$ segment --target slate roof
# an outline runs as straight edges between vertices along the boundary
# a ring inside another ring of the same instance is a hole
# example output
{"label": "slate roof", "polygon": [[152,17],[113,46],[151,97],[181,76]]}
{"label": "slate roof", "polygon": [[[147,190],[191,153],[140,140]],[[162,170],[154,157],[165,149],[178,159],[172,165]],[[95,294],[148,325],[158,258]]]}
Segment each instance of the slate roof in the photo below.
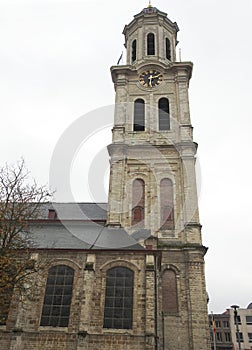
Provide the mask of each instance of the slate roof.
{"label": "slate roof", "polygon": [[107,203],[90,203],[86,202],[82,203],[60,203],[54,202],[52,203],[43,203],[41,210],[41,215],[40,219],[48,219],[48,211],[52,209],[56,210],[57,216],[60,220],[107,220]]}
{"label": "slate roof", "polygon": [[[32,224],[33,239],[36,247],[42,249],[103,249],[115,249],[119,250],[124,249],[141,250],[145,249],[137,242],[146,238],[150,235],[148,230],[138,230],[134,235],[129,235],[125,229],[121,228],[106,226],[107,212],[107,203],[44,203],[41,208],[41,212],[40,221]],[[48,212],[53,209],[58,215],[53,219],[48,219]]]}
{"label": "slate roof", "polygon": [[74,249],[111,250],[126,250],[124,249],[140,250],[144,249],[137,241],[122,228],[107,227],[103,225],[99,225],[93,222],[69,222],[71,223],[61,222],[52,223],[44,223],[40,225],[34,225],[32,228],[33,238],[36,248],[45,249],[65,249],[69,250]]}

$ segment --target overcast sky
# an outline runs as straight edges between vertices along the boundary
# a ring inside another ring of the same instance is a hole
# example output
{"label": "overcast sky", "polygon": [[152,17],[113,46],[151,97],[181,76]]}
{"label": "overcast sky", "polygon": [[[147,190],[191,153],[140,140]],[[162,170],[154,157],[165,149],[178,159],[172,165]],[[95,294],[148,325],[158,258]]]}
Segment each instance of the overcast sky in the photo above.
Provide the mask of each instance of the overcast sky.
{"label": "overcast sky", "polygon": [[[231,0],[179,0],[173,1],[153,0],[153,5],[167,13],[170,19],[177,22],[180,29],[178,37],[183,60],[194,62],[194,69],[190,87],[191,118],[194,129],[194,139],[199,145],[197,162],[200,212],[204,245],[209,248],[206,258],[206,274],[207,288],[210,298],[209,311],[222,312],[235,302],[244,308],[252,301],[251,262],[252,225],[251,202],[252,193],[250,184],[251,178],[252,120],[251,110],[252,52],[252,0],[235,1]],[[1,115],[0,162],[14,162],[23,156],[30,171],[39,183],[49,183],[49,171],[52,155],[62,135],[80,117],[98,108],[114,105],[114,90],[110,75],[110,66],[115,65],[123,49],[124,38],[121,33],[125,25],[148,4],[147,0],[108,1],[88,0],[0,0],[0,111]],[[93,160],[103,153],[103,148],[111,142],[111,124],[114,118],[111,112],[111,122],[107,123],[107,117],[101,121],[101,128],[94,133],[92,138],[86,138],[76,153],[72,163],[71,176],[74,198],[79,201],[106,201],[108,162],[106,158],[105,175],[100,176],[101,191],[90,190],[90,178],[87,174]],[[68,201],[63,193],[58,193],[57,200]]]}

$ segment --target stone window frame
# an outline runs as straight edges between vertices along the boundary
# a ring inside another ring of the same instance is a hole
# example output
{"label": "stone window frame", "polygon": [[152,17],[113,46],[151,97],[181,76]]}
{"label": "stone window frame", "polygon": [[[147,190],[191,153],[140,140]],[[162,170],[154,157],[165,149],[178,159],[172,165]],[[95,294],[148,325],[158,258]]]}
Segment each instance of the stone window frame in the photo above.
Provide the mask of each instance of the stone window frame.
{"label": "stone window frame", "polygon": [[161,268],[160,278],[161,296],[161,310],[162,308],[162,297],[163,299],[162,290],[162,279],[163,275],[166,270],[171,270],[175,273],[176,279],[177,297],[177,312],[173,313],[167,312],[163,312],[164,316],[180,316],[180,310],[181,310],[180,306],[180,302],[181,298],[180,299],[181,289],[180,281],[181,283],[180,276],[180,271],[178,267],[172,264],[164,264]]}
{"label": "stone window frame", "polygon": [[[142,97],[138,97],[134,99],[133,104],[133,120],[132,125],[133,129],[131,130],[135,133],[144,132],[146,131],[146,102],[144,98]],[[136,121],[139,121],[135,118],[139,116],[138,115],[136,112],[140,112],[136,110],[137,106],[137,104],[139,105],[143,105],[143,125],[136,123]],[[140,126],[144,129],[142,130],[137,130],[139,127]],[[138,101],[140,102],[137,102]]]}
{"label": "stone window frame", "polygon": [[[131,225],[139,227],[144,228],[145,224],[145,218],[146,198],[146,183],[144,179],[139,177],[137,177],[133,179],[131,186]],[[141,184],[143,191],[142,195],[138,203],[133,203],[134,195],[133,190],[134,192],[134,184],[138,182],[141,183]],[[136,221],[135,219],[134,221],[135,210],[141,210],[141,220]]]}
{"label": "stone window frame", "polygon": [[[174,176],[173,176],[167,175],[169,176],[163,176],[159,179],[158,190],[159,188],[158,195],[159,201],[158,205],[159,205],[160,221],[159,223],[161,232],[162,231],[174,231],[176,227],[176,192],[175,194],[176,186]],[[173,197],[171,203],[170,202],[170,206],[172,209],[172,223],[173,223],[172,227],[169,228],[164,226],[164,222],[162,220],[162,207],[163,209],[162,203],[161,184],[163,180],[168,180],[171,182],[172,186]]]}
{"label": "stone window frame", "polygon": [[[72,316],[73,305],[75,304],[76,296],[76,290],[75,286],[76,286],[81,268],[81,266],[77,263],[69,259],[65,259],[59,258],[53,261],[48,267],[44,275],[43,283],[43,287],[41,288],[41,292],[39,306],[39,316],[37,319],[38,328],[41,332],[42,331],[54,330],[66,332],[70,328],[72,327],[73,314]],[[43,307],[44,302],[44,298],[47,284],[47,279],[49,270],[53,267],[57,266],[59,265],[64,265],[69,267],[73,269],[74,271],[74,275],[71,301],[69,319],[68,326],[66,327],[62,327],[56,326],[58,327],[50,326],[42,326],[40,325]]]}
{"label": "stone window frame", "polygon": [[[102,321],[101,325],[102,329],[102,333],[115,333],[122,334],[124,333],[133,334],[137,328],[138,320],[137,322],[137,317],[138,309],[137,311],[138,299],[138,285],[139,275],[140,269],[136,265],[129,261],[122,259],[118,259],[120,260],[115,260],[107,262],[100,267],[102,282],[101,293],[100,308],[102,311]],[[106,282],[106,275],[108,270],[116,267],[126,267],[134,272],[133,293],[133,307],[132,324],[132,328],[130,329],[103,328],[104,309],[105,305]]]}
{"label": "stone window frame", "polygon": [[145,193],[144,202],[144,217],[143,224],[140,228],[144,228],[147,224],[148,216],[148,187],[147,189],[148,177],[142,172],[137,172],[139,173],[134,172],[129,175],[129,180],[127,183],[127,190],[129,198],[128,210],[129,220],[131,227],[135,227],[137,228],[139,227],[136,223],[136,226],[132,224],[132,212],[134,208],[132,207],[133,199],[132,191],[133,187],[133,184],[135,180],[142,180],[144,183],[144,189]]}
{"label": "stone window frame", "polygon": [[137,40],[135,37],[132,41],[131,46],[131,62],[132,64],[136,62],[137,58]]}
{"label": "stone window frame", "polygon": [[[167,132],[171,130],[170,113],[170,101],[167,96],[163,96],[158,99],[158,131],[165,132]],[[165,128],[164,129],[163,121],[164,123],[165,119],[168,119],[166,120],[167,124]],[[166,102],[166,104],[164,107],[164,102]],[[166,107],[165,109],[163,108]],[[162,104],[163,102],[163,106]]]}
{"label": "stone window frame", "polygon": [[[154,96],[153,103],[155,107],[155,124],[153,124],[153,130],[157,131],[158,133],[166,135],[170,134],[171,139],[175,140],[177,135],[179,131],[179,123],[177,122],[176,101],[176,96],[172,90],[168,89],[167,93],[162,92],[159,94]],[[160,130],[159,125],[159,100],[163,98],[165,98],[168,100],[169,104],[169,129],[167,130]],[[163,82],[165,83],[165,79]],[[154,108],[153,111],[154,113]]]}
{"label": "stone window frame", "polygon": [[169,39],[166,35],[165,40],[165,56],[167,60],[171,61],[172,57],[171,42],[170,37]]}
{"label": "stone window frame", "polygon": [[[155,56],[156,54],[157,49],[156,46],[156,37],[155,33],[151,32],[148,32],[146,36],[146,55],[149,56]],[[153,53],[149,53],[150,49],[154,50],[153,51]],[[151,45],[152,44],[152,40],[153,42],[153,49]]]}

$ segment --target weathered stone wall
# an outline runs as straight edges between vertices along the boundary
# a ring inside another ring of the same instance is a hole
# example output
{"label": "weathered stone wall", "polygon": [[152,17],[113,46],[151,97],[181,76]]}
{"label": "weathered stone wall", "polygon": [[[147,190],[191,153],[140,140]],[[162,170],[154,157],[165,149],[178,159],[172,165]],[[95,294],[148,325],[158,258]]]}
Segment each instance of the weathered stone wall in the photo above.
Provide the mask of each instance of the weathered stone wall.
{"label": "weathered stone wall", "polygon": [[[41,283],[41,288],[37,291],[33,302],[27,301],[23,304],[13,303],[6,327],[0,327],[0,350],[15,350],[69,349],[97,349],[102,347],[106,350],[128,346],[128,349],[153,349],[153,336],[145,337],[147,324],[149,332],[153,335],[154,316],[153,311],[153,280],[149,284],[149,279],[153,279],[153,273],[146,277],[145,260],[145,252],[136,253],[132,252],[100,252],[96,254],[92,253],[92,257],[95,257],[92,268],[86,264],[89,254],[85,252],[53,252],[47,254],[53,264],[64,264],[72,267],[75,271],[71,310],[68,327],[41,327],[40,322],[47,276],[46,273]],[[112,330],[103,328],[103,317],[105,297],[106,277],[106,270],[116,266],[124,266],[134,271],[134,294],[133,327],[129,330]]]}
{"label": "weathered stone wall", "polygon": [[163,251],[162,258],[160,281],[160,289],[161,287],[162,273],[165,269],[170,268],[176,273],[177,281],[178,305],[178,312],[173,314],[162,314],[162,294],[160,294],[159,303],[159,310],[162,317],[159,337],[163,340],[160,349],[167,349],[171,350],[184,349],[193,349],[202,350],[209,349],[208,321],[207,310],[207,299],[205,284],[204,261],[204,256],[205,252],[203,248],[197,247],[192,248],[186,247],[177,248],[171,245]]}
{"label": "weathered stone wall", "polygon": [[[0,350],[55,350],[59,349],[74,350],[98,349],[103,348],[103,350],[118,349],[139,350],[144,349],[155,350],[155,332],[157,331],[158,349],[163,350],[193,350],[208,350],[208,324],[206,308],[206,297],[204,277],[203,249],[193,249],[163,245],[161,250],[155,251],[129,252],[125,251],[117,252],[112,251],[92,253],[93,266],[88,268],[86,263],[90,256],[89,252],[56,252],[47,254],[52,260],[52,264],[66,264],[74,268],[75,272],[74,284],[69,324],[68,328],[52,327],[39,327],[40,320],[43,303],[46,280],[46,273],[36,296],[34,302],[26,302],[23,309],[21,304],[13,303],[7,326],[0,328]],[[105,297],[105,284],[106,270],[116,266],[122,266],[127,267],[134,271],[134,296],[133,325],[132,329],[125,330],[103,329],[103,317]],[[176,272],[178,300],[178,312],[174,314],[162,314],[162,272],[167,268],[171,268]]]}

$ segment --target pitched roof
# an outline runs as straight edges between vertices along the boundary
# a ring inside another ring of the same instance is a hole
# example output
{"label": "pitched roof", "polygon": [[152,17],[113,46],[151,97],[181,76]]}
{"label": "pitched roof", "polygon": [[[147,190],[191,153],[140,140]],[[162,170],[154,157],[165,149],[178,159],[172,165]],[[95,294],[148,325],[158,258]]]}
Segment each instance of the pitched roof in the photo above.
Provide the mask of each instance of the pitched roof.
{"label": "pitched roof", "polygon": [[57,222],[53,223],[50,222],[39,225],[33,224],[32,228],[34,244],[36,248],[43,249],[80,249],[117,250],[126,250],[124,249],[140,250],[144,249],[137,241],[122,228],[109,227],[92,222]]}
{"label": "pitched roof", "polygon": [[[123,228],[106,226],[107,212],[107,203],[43,203],[41,206],[41,213],[38,221],[31,223],[31,231],[33,234],[34,247],[41,249],[65,249],[67,250],[76,249],[92,250],[96,249],[107,250],[123,250],[127,249],[136,250],[143,250],[144,248],[138,242],[150,236],[150,231],[142,229],[135,232],[131,235]],[[55,211],[55,216],[48,216],[49,211]]]}
{"label": "pitched roof", "polygon": [[107,219],[107,203],[87,203],[89,202],[81,203],[60,203],[55,202],[51,203],[46,203],[42,204],[41,215],[40,219],[48,219],[48,210],[55,210],[57,214],[57,218],[60,220],[105,220]]}

